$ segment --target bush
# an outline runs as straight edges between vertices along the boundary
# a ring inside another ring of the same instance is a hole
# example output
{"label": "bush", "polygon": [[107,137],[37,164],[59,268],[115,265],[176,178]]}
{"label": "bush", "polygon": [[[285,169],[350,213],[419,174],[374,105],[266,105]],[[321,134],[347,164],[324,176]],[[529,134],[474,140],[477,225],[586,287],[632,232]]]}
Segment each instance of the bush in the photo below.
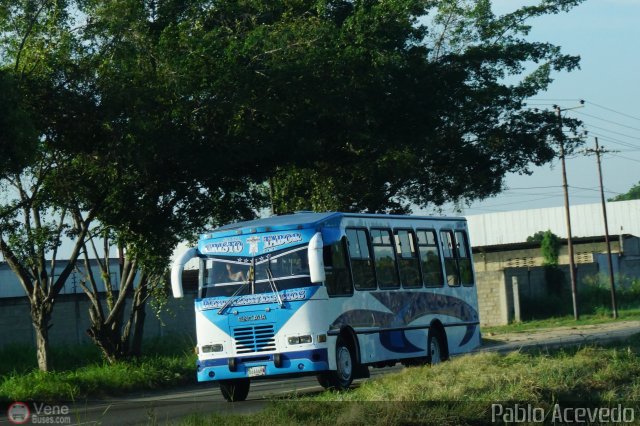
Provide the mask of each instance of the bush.
{"label": "bush", "polygon": [[[561,276],[563,272],[556,268],[548,267],[545,271],[548,295],[543,297],[536,297],[532,298],[522,297],[521,302],[521,312],[522,320],[542,319],[573,314],[573,309],[571,292]],[[585,277],[580,281],[578,289],[578,306],[581,314],[594,314],[598,316],[611,316],[611,297],[609,276],[605,274],[599,274]],[[626,310],[640,308],[640,279],[622,275],[615,277],[617,308]]]}
{"label": "bush", "polygon": [[[606,273],[585,277],[581,282],[579,291],[581,310],[587,313],[596,313],[605,309],[611,310],[611,294],[609,277]],[[615,278],[616,296],[618,309],[631,309],[640,307],[640,279],[619,274]]]}
{"label": "bush", "polygon": [[521,319],[524,321],[569,315],[573,313],[573,308],[571,294],[561,293],[559,294],[552,294],[545,297],[532,297],[534,298],[524,297],[521,298]]}

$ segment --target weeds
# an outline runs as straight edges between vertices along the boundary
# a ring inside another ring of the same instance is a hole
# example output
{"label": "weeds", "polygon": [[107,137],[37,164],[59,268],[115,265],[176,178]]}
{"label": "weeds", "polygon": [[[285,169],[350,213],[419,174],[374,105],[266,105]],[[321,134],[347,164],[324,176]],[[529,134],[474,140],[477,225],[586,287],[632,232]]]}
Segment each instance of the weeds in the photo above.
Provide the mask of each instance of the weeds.
{"label": "weeds", "polygon": [[119,395],[125,392],[160,388],[195,382],[195,373],[194,369],[196,357],[191,350],[192,342],[186,338],[173,337],[162,339],[155,339],[145,343],[144,348],[147,355],[134,359],[109,364],[103,361],[98,350],[91,345],[52,349],[55,371],[45,373],[37,370],[34,349],[28,347],[14,346],[7,347],[0,351],[0,400],[36,400],[57,401],[74,400],[80,398]]}
{"label": "weeds", "polygon": [[557,403],[578,402],[605,406],[624,401],[637,401],[640,397],[640,335],[635,335],[627,343],[605,347],[588,347],[565,349],[555,351],[513,352],[506,355],[487,353],[464,356],[436,366],[410,367],[398,372],[362,383],[359,387],[348,392],[326,392],[310,396],[294,397],[273,401],[261,413],[238,416],[192,416],[183,420],[182,425],[226,424],[233,425],[288,424],[363,424],[372,425],[395,424],[432,424],[436,425],[483,424],[487,419],[488,406],[497,401],[525,401],[535,406],[550,407]]}

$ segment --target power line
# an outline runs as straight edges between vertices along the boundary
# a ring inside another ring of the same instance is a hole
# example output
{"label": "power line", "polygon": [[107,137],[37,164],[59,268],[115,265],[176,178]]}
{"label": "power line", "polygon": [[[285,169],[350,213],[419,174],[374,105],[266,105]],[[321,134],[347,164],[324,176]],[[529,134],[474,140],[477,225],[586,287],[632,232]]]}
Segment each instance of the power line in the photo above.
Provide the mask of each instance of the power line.
{"label": "power line", "polygon": [[[576,188],[584,190],[599,192],[600,191],[599,189],[589,188],[573,186],[570,185],[571,188]],[[614,191],[608,191],[608,190],[604,192],[610,192],[616,194],[618,193]]]}
{"label": "power line", "polygon": [[626,137],[640,141],[640,138],[636,136],[632,136],[627,134],[622,133],[609,129],[593,125],[593,124],[586,123],[588,126],[601,130],[612,133],[617,135]]}
{"label": "power line", "polygon": [[[636,120],[640,121],[640,118],[632,115],[627,114],[619,111],[596,103],[591,101],[584,100],[586,104],[592,105],[599,108]],[[526,104],[528,101],[537,102],[577,102],[581,99],[566,99],[544,98],[531,98],[525,101]]]}
{"label": "power line", "polygon": [[632,119],[640,121],[640,118],[621,112],[608,107],[606,107],[590,101],[587,101],[588,104],[593,105],[599,108],[615,113]]}
{"label": "power line", "polygon": [[539,101],[546,102],[544,101],[557,102],[578,102],[582,100],[580,99],[575,99],[577,98],[571,99],[566,99],[548,98],[531,98],[528,100],[533,101]]}
{"label": "power line", "polygon": [[615,157],[621,158],[624,159],[631,161],[640,163],[640,160],[635,159],[620,155],[614,154],[609,154]]}
{"label": "power line", "polygon": [[593,118],[606,122],[622,127],[627,128],[633,130],[640,131],[640,128],[638,128],[630,126],[610,120],[603,118],[590,114],[579,111],[573,111],[577,114],[590,117]]}
{"label": "power line", "polygon": [[598,136],[602,139],[610,142],[613,143],[627,147],[633,148],[637,148],[637,145],[634,145],[630,143],[608,136],[597,132],[591,132],[593,131],[589,132],[594,135]]}
{"label": "power line", "polygon": [[[518,202],[513,202],[496,204],[492,204],[486,207],[492,208],[491,207],[507,206],[506,205],[522,204],[525,202],[523,201],[516,201]],[[555,198],[562,195],[561,193],[560,195],[556,195],[548,196],[543,197],[529,200],[526,202],[531,202],[544,200],[552,198]]]}
{"label": "power line", "polygon": [[559,188],[562,188],[562,186],[557,185],[555,186],[547,186],[527,187],[523,187],[509,188],[505,190],[520,190],[539,189]]}

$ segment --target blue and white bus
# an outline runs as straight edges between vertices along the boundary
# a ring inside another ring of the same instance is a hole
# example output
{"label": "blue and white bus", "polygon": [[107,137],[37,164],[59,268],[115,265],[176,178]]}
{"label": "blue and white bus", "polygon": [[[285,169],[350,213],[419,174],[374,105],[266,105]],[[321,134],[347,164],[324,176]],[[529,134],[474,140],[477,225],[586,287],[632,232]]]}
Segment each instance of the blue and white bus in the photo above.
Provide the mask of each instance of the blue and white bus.
{"label": "blue and white bus", "polygon": [[452,355],[468,352],[480,344],[477,296],[466,222],[464,218],[403,216],[392,215],[302,212],[227,225],[202,235],[196,247],[187,250],[173,263],[171,280],[174,297],[182,297],[182,271],[189,260],[199,258],[199,293],[195,303],[198,360],[197,365],[198,381],[218,381],[223,396],[230,401],[246,400],[251,380],[273,376],[315,374],[324,388],[347,389],[354,379],[368,377],[370,367],[382,367],[396,364],[437,363]]}

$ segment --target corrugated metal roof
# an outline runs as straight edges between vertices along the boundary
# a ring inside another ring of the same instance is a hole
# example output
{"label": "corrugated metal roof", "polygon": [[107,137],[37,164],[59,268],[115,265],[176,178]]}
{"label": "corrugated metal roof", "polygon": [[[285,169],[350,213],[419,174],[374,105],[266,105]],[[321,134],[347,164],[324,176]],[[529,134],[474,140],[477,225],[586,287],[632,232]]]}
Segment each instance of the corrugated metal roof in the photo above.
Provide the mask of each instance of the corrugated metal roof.
{"label": "corrugated metal roof", "polygon": [[[551,208],[534,209],[467,216],[471,244],[475,247],[517,243],[524,242],[530,236],[540,231],[550,230],[561,238],[567,238],[567,231],[564,206]],[[631,234],[640,237],[640,200],[633,200],[606,203],[609,229],[609,234]],[[591,237],[604,235],[604,223],[601,203],[572,205],[570,209],[572,237]]]}

